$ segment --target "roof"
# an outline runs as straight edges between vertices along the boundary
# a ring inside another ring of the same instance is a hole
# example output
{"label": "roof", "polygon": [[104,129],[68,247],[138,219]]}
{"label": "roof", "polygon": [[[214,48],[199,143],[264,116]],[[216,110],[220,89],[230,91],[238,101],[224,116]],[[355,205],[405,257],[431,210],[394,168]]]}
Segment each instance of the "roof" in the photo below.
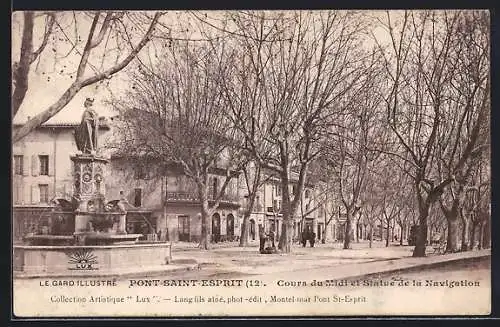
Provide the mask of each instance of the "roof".
{"label": "roof", "polygon": [[[39,128],[74,128],[80,125],[80,121],[76,122],[77,121],[63,121],[51,120],[50,118],[50,120],[42,124]],[[109,122],[106,117],[99,117],[100,119],[99,128],[106,129],[107,131],[110,127]],[[22,125],[23,125],[23,123],[15,122],[13,124],[14,127],[18,127]]]}
{"label": "roof", "polygon": [[[43,127],[72,127],[77,126],[81,123],[81,118],[85,109],[83,105],[84,102],[87,97],[95,97],[96,100],[93,107],[97,112],[100,117],[108,118],[116,115],[114,109],[103,101],[103,97],[96,94],[87,94],[90,92],[79,92],[62,110],[41,125]],[[43,99],[39,99],[40,101],[30,99],[29,101],[25,101],[12,121],[13,126],[18,126],[22,125],[32,117],[40,113],[50,105]],[[40,105],[40,107],[35,107],[36,105]]]}

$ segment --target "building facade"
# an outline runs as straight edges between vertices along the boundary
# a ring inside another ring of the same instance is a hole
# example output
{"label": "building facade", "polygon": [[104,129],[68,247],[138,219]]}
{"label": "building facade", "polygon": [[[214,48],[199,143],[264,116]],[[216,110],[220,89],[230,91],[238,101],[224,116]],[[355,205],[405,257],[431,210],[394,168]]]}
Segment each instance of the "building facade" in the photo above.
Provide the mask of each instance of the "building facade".
{"label": "building facade", "polygon": [[[197,242],[201,235],[201,222],[200,203],[195,185],[177,168],[173,166],[167,170],[167,174],[158,174],[150,166],[131,165],[125,158],[110,157],[105,178],[105,196],[108,201],[122,199],[128,201],[127,228],[128,233],[157,234],[162,240]],[[18,142],[13,145],[12,171],[13,181],[13,198],[14,212],[30,215],[42,217],[50,211],[50,201],[56,198],[64,198],[70,201],[73,191],[72,162],[69,157],[77,152],[73,132],[78,122],[49,124],[43,125]],[[244,180],[240,177],[234,177],[230,181],[217,209],[211,218],[210,232],[212,241],[237,240],[241,233],[241,225],[246,199]],[[258,239],[258,226],[262,225],[266,232],[274,231],[277,241],[282,232],[283,221],[281,212],[282,202],[281,189],[278,178],[270,178],[259,188],[251,217],[248,231],[250,240]],[[295,218],[293,236],[298,241],[302,230],[307,227],[314,231],[318,240],[322,238],[326,223],[320,218],[321,206],[317,205],[314,185],[306,184]],[[210,176],[209,205],[213,205],[214,199],[225,178],[225,170],[212,169]],[[112,121],[101,124],[100,137],[104,144],[112,132]],[[291,193],[295,186],[292,178],[289,188]],[[24,230],[27,224],[25,219]]]}
{"label": "building facade", "polygon": [[[175,241],[199,241],[201,233],[201,223],[200,204],[194,184],[175,167],[168,170],[167,176],[158,176],[151,173],[150,167],[133,167],[125,160],[113,157],[108,164],[105,178],[106,200],[126,199],[128,203],[127,228],[128,233],[158,234],[160,238]],[[50,213],[52,199],[61,198],[70,200],[73,192],[72,162],[70,158],[77,150],[73,132],[78,122],[45,124],[38,128],[20,141],[12,145],[12,193],[16,234],[21,238],[23,233],[31,229],[33,224],[46,221]],[[225,194],[213,216],[210,232],[213,241],[233,240],[240,235],[240,220],[238,215],[240,206],[238,178],[233,178],[227,187]],[[215,170],[210,176],[209,204],[213,204],[213,200],[223,182],[225,172]],[[111,130],[108,124],[101,124],[100,138],[105,141]]]}

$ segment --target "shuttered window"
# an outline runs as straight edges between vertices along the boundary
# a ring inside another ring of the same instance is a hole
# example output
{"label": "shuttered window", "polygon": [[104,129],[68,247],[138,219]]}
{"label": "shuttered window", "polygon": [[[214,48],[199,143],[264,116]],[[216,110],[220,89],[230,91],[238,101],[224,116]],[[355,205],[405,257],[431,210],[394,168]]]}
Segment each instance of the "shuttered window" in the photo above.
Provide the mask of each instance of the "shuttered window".
{"label": "shuttered window", "polygon": [[140,188],[136,188],[134,194],[134,206],[136,207],[140,207],[142,204],[142,189]]}
{"label": "shuttered window", "polygon": [[134,168],[134,178],[137,179],[148,179],[148,173],[146,167],[140,165],[135,167]]}
{"label": "shuttered window", "polygon": [[47,203],[49,202],[48,185],[49,184],[39,184],[39,191],[40,203]]}
{"label": "shuttered window", "polygon": [[39,172],[40,175],[49,175],[49,156],[47,155],[40,155],[39,158],[40,169]]}
{"label": "shuttered window", "polygon": [[18,180],[14,182],[13,198],[14,204],[22,204],[23,202],[23,196],[24,186],[22,181]]}
{"label": "shuttered window", "polygon": [[24,156],[22,155],[14,155],[14,163],[15,175],[24,175]]}

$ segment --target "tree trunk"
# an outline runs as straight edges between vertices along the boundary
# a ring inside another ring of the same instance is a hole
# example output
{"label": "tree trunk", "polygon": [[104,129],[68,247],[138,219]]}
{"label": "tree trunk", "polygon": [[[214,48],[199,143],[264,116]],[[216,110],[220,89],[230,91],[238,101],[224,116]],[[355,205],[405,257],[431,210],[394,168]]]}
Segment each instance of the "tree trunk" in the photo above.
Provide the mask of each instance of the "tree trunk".
{"label": "tree trunk", "polygon": [[400,225],[400,241],[399,239],[400,246],[403,246],[403,239],[404,231],[405,227],[404,224],[400,224],[399,227]]}
{"label": "tree trunk", "polygon": [[210,223],[211,221],[210,212],[205,208],[208,207],[208,201],[206,201],[206,205],[204,202],[201,214],[201,235],[199,248],[207,250],[211,247],[209,247],[210,243]]}
{"label": "tree trunk", "polygon": [[282,232],[280,236],[278,247],[282,252],[286,253],[290,253],[291,251],[293,228],[293,222],[290,218],[285,220],[285,214],[283,217],[282,230]]}
{"label": "tree trunk", "polygon": [[207,250],[210,248],[210,241],[211,219],[212,212],[209,208],[208,194],[206,185],[208,184],[208,174],[204,178],[204,183],[198,183],[198,192],[201,204],[201,234],[199,248]]}
{"label": "tree trunk", "polygon": [[464,252],[469,250],[469,231],[470,227],[469,220],[466,215],[462,212],[460,216],[461,216],[462,223],[461,240],[461,251]]}
{"label": "tree trunk", "polygon": [[351,224],[351,218],[352,220],[351,213],[351,209],[349,208],[345,208],[347,209],[346,216],[345,229],[344,242],[343,249],[349,249],[350,247],[350,236],[352,227]]}
{"label": "tree trunk", "polygon": [[482,248],[490,248],[491,234],[491,226],[489,218],[488,219],[485,223],[484,231],[483,244]]}
{"label": "tree trunk", "polygon": [[165,241],[170,241],[170,238],[168,226],[168,222],[167,205],[167,201],[166,196],[164,201],[163,208],[163,218],[164,216],[166,226],[165,231]]}
{"label": "tree trunk", "polygon": [[14,117],[22,104],[28,90],[28,79],[33,51],[33,36],[35,13],[31,11],[26,11],[24,14],[23,33],[22,38],[20,58],[19,62],[17,62],[13,71],[14,89],[12,97],[12,112]]}
{"label": "tree trunk", "polygon": [[387,224],[386,231],[386,238],[385,247],[388,247],[389,246],[390,230],[389,224]]}
{"label": "tree trunk", "polygon": [[481,251],[483,242],[484,234],[484,225],[485,225],[483,221],[482,220],[479,224],[479,229],[478,227],[479,232],[478,247],[479,251],[480,249]]}
{"label": "tree trunk", "polygon": [[[245,211],[241,229],[240,241],[239,246],[244,247],[248,246],[248,232],[250,217],[254,207],[257,195],[257,191],[260,184],[260,179],[261,173],[260,166],[258,166],[255,171],[255,175],[252,182],[252,187],[249,191],[248,202],[247,208],[245,208]],[[245,170],[244,174],[247,185],[250,179],[247,170]]]}
{"label": "tree trunk", "polygon": [[[290,253],[292,248],[293,238],[293,227],[295,214],[297,211],[299,202],[298,200],[301,193],[301,188],[300,186],[294,195],[294,200],[290,202],[290,198],[286,196],[289,192],[288,187],[288,180],[286,176],[282,175],[282,200],[282,218],[283,216],[282,225],[282,231],[279,240],[278,247],[282,252],[286,253]],[[284,179],[287,183],[283,183]]]}
{"label": "tree trunk", "polygon": [[369,241],[369,248],[372,248],[373,236],[373,227],[374,226],[370,225]]}
{"label": "tree trunk", "polygon": [[429,208],[426,204],[422,204],[419,210],[419,226],[417,231],[416,244],[413,253],[413,257],[425,257],[426,253],[427,229],[428,229],[427,222]]}
{"label": "tree trunk", "polygon": [[250,213],[248,210],[244,215],[241,227],[241,231],[240,238],[239,247],[244,247],[248,246],[248,227],[249,223]]}
{"label": "tree trunk", "polygon": [[477,222],[473,221],[472,223],[471,230],[470,242],[469,246],[469,250],[473,250],[475,245],[475,238],[477,226]]}
{"label": "tree trunk", "polygon": [[445,252],[448,253],[454,253],[459,251],[459,221],[457,216],[456,213],[451,212],[450,215],[447,215],[447,224],[448,228],[447,237],[447,243]]}

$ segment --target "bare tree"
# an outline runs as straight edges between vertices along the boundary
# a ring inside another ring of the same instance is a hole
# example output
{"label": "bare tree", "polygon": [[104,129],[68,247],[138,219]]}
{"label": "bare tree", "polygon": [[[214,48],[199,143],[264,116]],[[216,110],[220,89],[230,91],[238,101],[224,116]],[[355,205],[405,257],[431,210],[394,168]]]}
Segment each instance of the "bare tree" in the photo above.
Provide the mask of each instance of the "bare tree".
{"label": "bare tree", "polygon": [[[384,136],[384,131],[380,126],[381,119],[379,107],[382,100],[374,90],[378,86],[377,72],[375,68],[368,64],[363,83],[354,93],[350,94],[348,105],[339,119],[345,125],[332,130],[330,139],[325,149],[325,156],[335,172],[335,179],[338,183],[338,193],[346,213],[346,234],[344,238],[344,249],[350,248],[351,235],[353,219],[361,208],[361,196],[365,191],[367,178],[381,152],[372,150]],[[375,61],[375,56],[371,59]]]}
{"label": "bare tree", "polygon": [[[419,211],[419,228],[413,256],[425,256],[429,211],[433,203],[439,200],[445,189],[455,180],[457,171],[461,170],[474,151],[476,139],[471,138],[461,153],[453,149],[450,158],[448,173],[440,177],[437,167],[439,163],[439,145],[450,144],[448,148],[455,149],[461,134],[461,127],[447,128],[445,118],[458,106],[452,100],[454,96],[454,78],[461,64],[454,56],[454,50],[459,41],[456,30],[460,24],[463,13],[458,11],[419,11],[417,12],[405,12],[394,23],[394,15],[387,13],[384,25],[389,33],[390,41],[388,45],[378,44],[384,55],[388,89],[386,98],[387,116],[390,128],[396,136],[401,146],[402,152],[401,158],[405,158],[410,166],[406,172],[413,180]],[[486,100],[478,107],[481,117],[486,111]],[[482,78],[479,89],[487,90],[488,81]],[[479,129],[484,119],[477,119],[474,129]],[[461,108],[471,107],[461,104]]]}
{"label": "bare tree", "polygon": [[396,218],[396,222],[399,226],[401,231],[400,240],[399,240],[401,247],[405,239],[407,239],[410,226],[416,225],[416,218],[418,218],[416,212],[417,206],[415,202],[415,198],[413,194],[412,189],[407,187],[408,183],[406,180],[405,182],[401,183],[399,189],[400,194],[399,203],[401,207],[401,211],[397,214]]}
{"label": "bare tree", "polygon": [[363,194],[361,198],[361,207],[360,211],[362,220],[369,228],[367,237],[369,241],[369,247],[372,248],[375,228],[377,227],[377,222],[381,221],[381,213],[382,209],[381,202],[374,196],[378,190],[374,184],[368,183],[366,190]]}
{"label": "bare tree", "polygon": [[266,173],[262,167],[253,161],[248,161],[248,163],[242,168],[241,173],[243,176],[246,194],[245,197],[246,201],[243,214],[243,218],[241,226],[241,230],[239,246],[242,247],[248,246],[248,229],[251,213],[254,212],[257,198],[260,188],[268,181],[272,178],[272,175]]}
{"label": "bare tree", "polygon": [[329,225],[336,220],[338,221],[339,215],[339,209],[338,211],[339,206],[337,204],[331,197],[327,197],[324,202],[323,207],[324,228],[322,238],[322,240],[326,240],[326,232]]}
{"label": "bare tree", "polygon": [[465,204],[462,213],[467,229],[463,229],[462,237],[469,241],[469,242],[464,243],[462,250],[472,250],[476,245],[476,240],[478,240],[478,248],[481,249],[485,243],[489,243],[484,237],[486,227],[490,228],[489,220],[491,220],[490,209],[490,188],[489,167],[485,167],[486,165],[482,164],[477,167],[473,173],[471,185],[466,189]]}
{"label": "bare tree", "polygon": [[385,234],[386,239],[385,246],[388,248],[391,236],[391,230],[393,234],[395,219],[400,215],[402,209],[399,201],[397,201],[393,196],[395,195],[388,192],[384,193],[383,200],[382,212],[383,216],[383,223],[385,227],[386,231],[386,236]]}
{"label": "bare tree", "polygon": [[[175,41],[152,67],[142,66],[130,77],[134,84],[132,91],[114,105],[122,112],[123,120],[121,135],[116,145],[122,153],[142,157],[149,155],[157,158],[168,167],[173,165],[193,183],[200,204],[201,218],[201,249],[208,249],[210,240],[209,234],[211,218],[221,201],[227,197],[226,193],[231,180],[235,178],[245,162],[238,135],[226,113],[227,102],[222,89],[222,81],[230,71],[235,52],[220,42],[214,41],[210,43],[203,42]],[[212,187],[211,176],[219,176],[224,179],[220,186]]]}
{"label": "bare tree", "polygon": [[[39,12],[28,11],[13,15],[15,22],[22,25],[21,40],[19,56],[13,63],[13,76],[12,114],[15,116],[29,91],[29,82],[32,66],[37,64],[44,57],[50,56],[45,49],[49,47],[54,55],[53,61],[57,62],[69,56],[75,56],[79,58],[77,66],[73,58],[67,65],[72,65],[71,68],[60,69],[61,74],[65,70],[70,74],[71,84],[57,101],[30,119],[20,127],[14,130],[13,137],[14,142],[18,141],[59,112],[67,105],[82,88],[109,79],[116,73],[122,70],[134,59],[150,40],[162,14],[158,12],[153,15],[142,13],[116,12],[102,12],[98,11],[94,13],[77,12],[73,13],[67,12]],[[101,63],[113,61],[113,56],[117,57],[113,64],[106,68]],[[68,53],[59,55],[57,48]],[[88,74],[90,66],[93,74]],[[82,48],[82,36],[85,41]]]}
{"label": "bare tree", "polygon": [[[466,191],[471,184],[472,174],[483,161],[489,161],[487,157],[482,155],[489,149],[489,119],[488,115],[489,95],[487,87],[487,81],[489,74],[489,39],[488,18],[486,12],[471,12],[462,14],[456,27],[457,43],[452,53],[452,60],[457,62],[458,66],[452,80],[452,91],[451,106],[446,116],[450,118],[444,121],[442,125],[443,142],[438,145],[436,155],[439,159],[438,164],[438,171],[443,178],[450,174],[454,176],[454,180],[447,188],[445,194],[440,200],[440,205],[448,223],[448,232],[446,252],[455,252],[459,250],[459,223],[461,218],[463,230],[467,230],[469,222],[463,212]],[[462,232],[462,250],[467,249],[467,233]],[[454,134],[449,135],[449,130],[452,130]]]}
{"label": "bare tree", "polygon": [[[341,100],[347,91],[359,82],[364,70],[359,68],[359,62],[365,58],[357,53],[362,25],[353,13],[331,12],[316,13],[304,12],[293,12],[273,14],[235,13],[232,18],[237,22],[236,34],[242,45],[242,63],[233,74],[234,78],[226,83],[228,96],[232,101],[231,107],[234,121],[246,137],[247,150],[259,164],[273,171],[279,176],[282,190],[283,228],[278,248],[290,253],[294,219],[303,191],[309,164],[319,153],[319,141],[324,135],[325,127],[333,121],[333,113],[340,111]],[[255,135],[271,149],[263,154],[259,146],[254,143]],[[290,189],[292,181],[296,187]]]}

